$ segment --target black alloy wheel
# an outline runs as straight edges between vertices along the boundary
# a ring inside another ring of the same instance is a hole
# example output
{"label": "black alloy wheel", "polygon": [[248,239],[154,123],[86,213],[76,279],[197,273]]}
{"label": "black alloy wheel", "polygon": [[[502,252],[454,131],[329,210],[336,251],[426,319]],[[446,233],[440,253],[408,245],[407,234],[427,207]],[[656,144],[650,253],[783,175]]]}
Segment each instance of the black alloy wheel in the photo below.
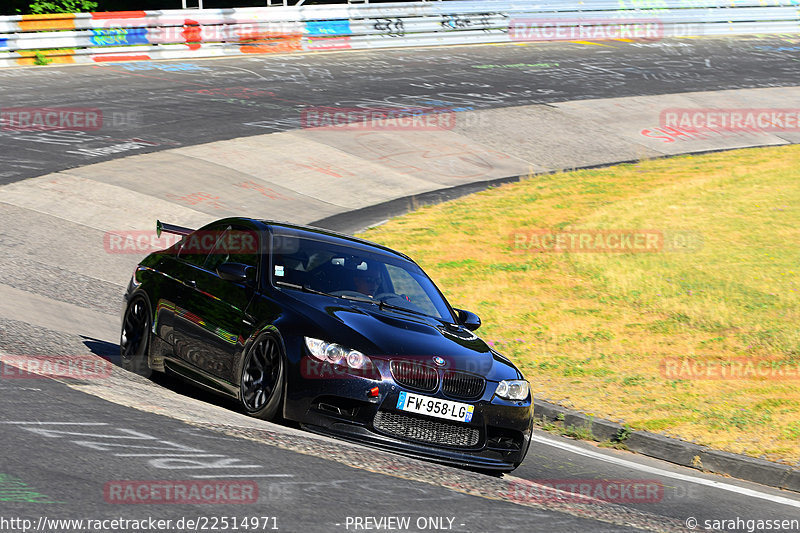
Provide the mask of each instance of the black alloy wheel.
{"label": "black alloy wheel", "polygon": [[243,365],[240,388],[240,399],[247,413],[251,416],[267,420],[271,420],[277,415],[281,402],[284,384],[284,364],[280,346],[277,339],[273,335],[265,333],[256,340],[248,351]]}
{"label": "black alloy wheel", "polygon": [[149,332],[152,320],[149,306],[146,299],[142,296],[136,296],[130,301],[123,318],[120,340],[121,365],[124,369],[149,378],[152,372],[148,364],[148,356]]}

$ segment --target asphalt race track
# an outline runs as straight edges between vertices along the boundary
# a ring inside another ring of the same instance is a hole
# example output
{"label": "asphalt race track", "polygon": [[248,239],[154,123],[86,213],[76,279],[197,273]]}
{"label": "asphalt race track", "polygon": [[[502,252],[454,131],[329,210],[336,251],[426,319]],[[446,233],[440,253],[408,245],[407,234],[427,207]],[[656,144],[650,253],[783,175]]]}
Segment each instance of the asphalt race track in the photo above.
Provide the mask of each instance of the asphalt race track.
{"label": "asphalt race track", "polygon": [[[259,520],[248,530],[304,532],[370,531],[679,531],[719,529],[748,531],[747,521],[796,519],[800,514],[800,495],[538,432],[524,465],[503,478],[424,462],[310,434],[290,426],[267,423],[243,416],[232,403],[210,397],[163,377],[150,382],[116,368],[103,380],[13,379],[5,366],[0,383],[0,531],[134,531],[133,527],[55,524],[54,519],[172,520],[167,531],[224,531],[222,517]],[[96,244],[118,204],[121,228],[130,209],[123,198],[97,198],[98,223],[77,222],[68,209],[42,197],[21,198],[25,185],[43,176],[106,161],[147,154],[159,165],[158,152],[303,128],[303,110],[327,106],[342,108],[448,108],[461,112],[510,109],[521,106],[624,97],[639,98],[702,91],[789,88],[800,85],[800,45],[779,36],[640,43],[506,45],[113,64],[0,70],[0,111],[54,107],[98,110],[102,115],[101,127],[46,132],[3,127],[0,135],[0,201],[0,354],[116,354],[122,291],[140,254],[111,256]],[[114,499],[113,485],[120,481],[239,481],[254,497],[226,503],[131,504]],[[657,491],[605,501],[540,496],[529,482],[659,487]],[[160,186],[173,187],[174,197],[193,191],[164,165]],[[188,209],[168,202],[169,196],[154,194],[151,202],[163,202],[167,221]],[[297,221],[322,219],[295,203]],[[763,102],[762,107],[781,107],[781,102]],[[726,525],[704,521],[740,520]],[[270,217],[270,212],[241,214]]]}
{"label": "asphalt race track", "polygon": [[[779,39],[743,38],[739,40],[719,39],[601,45],[550,43],[533,46],[483,46],[417,50],[400,50],[195,61],[146,62],[0,71],[0,92],[3,108],[67,107],[100,109],[103,116],[102,131],[85,133],[79,141],[63,135],[7,131],[0,132],[0,184],[117,157],[170,148],[300,128],[302,108],[331,105],[344,108],[426,108],[483,109],[587,99],[763,87],[793,86],[799,83],[797,57],[800,47]],[[137,149],[104,155],[91,152],[110,143],[136,139],[143,141]]]}

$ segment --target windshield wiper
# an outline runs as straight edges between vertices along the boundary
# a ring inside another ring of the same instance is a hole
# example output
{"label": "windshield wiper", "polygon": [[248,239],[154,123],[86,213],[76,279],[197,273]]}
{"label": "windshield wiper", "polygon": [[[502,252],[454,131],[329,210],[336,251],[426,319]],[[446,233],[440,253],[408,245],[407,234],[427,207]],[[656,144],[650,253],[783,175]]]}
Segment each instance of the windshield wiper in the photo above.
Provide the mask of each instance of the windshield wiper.
{"label": "windshield wiper", "polygon": [[335,296],[325,292],[316,290],[311,288],[307,286],[281,281],[274,281],[274,285],[282,286],[315,294],[330,296],[336,297]]}
{"label": "windshield wiper", "polygon": [[430,316],[425,313],[417,310],[405,307],[387,303],[385,300],[380,300],[378,304],[381,310],[385,308],[404,311],[424,316]]}
{"label": "windshield wiper", "polygon": [[374,300],[371,298],[367,298],[359,296],[351,296],[348,294],[343,294],[342,297],[346,300],[352,300],[355,302],[362,302],[370,304],[376,304],[381,311],[385,309],[395,309],[398,311],[404,311],[408,313],[412,313],[416,315],[431,316],[427,314],[401,305],[397,305],[386,303],[386,300]]}
{"label": "windshield wiper", "polygon": [[385,308],[404,311],[425,316],[430,316],[422,312],[412,309],[387,303],[385,300],[376,300],[371,298],[346,295],[342,295],[341,298],[350,300],[378,305],[379,309],[382,310]]}
{"label": "windshield wiper", "polygon": [[361,302],[375,304],[379,303],[375,300],[370,298],[347,295],[341,295],[340,297],[344,299]]}
{"label": "windshield wiper", "polygon": [[377,300],[370,298],[366,297],[362,297],[347,295],[342,295],[341,298],[350,300],[378,305],[379,309],[383,310],[385,308],[404,311],[422,315],[427,316],[426,314],[416,310],[401,306],[399,306],[387,303],[385,300]]}
{"label": "windshield wiper", "polygon": [[399,311],[407,311],[415,314],[429,316],[414,309],[410,309],[399,305],[386,304],[386,300],[377,300],[360,296],[351,296],[348,294],[343,294],[342,297],[346,300],[352,300],[355,302],[363,302],[369,304],[376,304],[381,311],[385,309],[396,309]]}

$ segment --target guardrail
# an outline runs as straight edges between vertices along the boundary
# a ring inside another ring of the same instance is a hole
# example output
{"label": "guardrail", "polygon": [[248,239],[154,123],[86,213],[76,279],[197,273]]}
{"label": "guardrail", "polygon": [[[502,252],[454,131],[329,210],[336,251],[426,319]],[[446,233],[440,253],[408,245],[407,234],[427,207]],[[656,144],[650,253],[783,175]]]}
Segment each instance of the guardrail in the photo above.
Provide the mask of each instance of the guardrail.
{"label": "guardrail", "polygon": [[527,41],[628,39],[655,40],[662,38],[713,35],[800,33],[800,0],[609,0],[569,1],[460,0],[445,2],[429,2],[245,8],[228,9],[107,12],[0,17],[0,66],[28,65],[42,62],[73,63],[222,56],[255,53],[338,50]]}

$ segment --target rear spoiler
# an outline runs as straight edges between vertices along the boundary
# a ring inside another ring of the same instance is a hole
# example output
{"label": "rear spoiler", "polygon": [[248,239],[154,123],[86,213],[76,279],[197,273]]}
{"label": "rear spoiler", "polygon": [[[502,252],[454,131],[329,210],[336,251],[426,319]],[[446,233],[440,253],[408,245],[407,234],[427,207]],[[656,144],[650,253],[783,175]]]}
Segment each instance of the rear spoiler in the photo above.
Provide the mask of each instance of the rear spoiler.
{"label": "rear spoiler", "polygon": [[156,227],[156,231],[157,237],[160,237],[162,232],[185,236],[190,234],[196,230],[192,229],[170,224],[164,223],[157,219]]}

